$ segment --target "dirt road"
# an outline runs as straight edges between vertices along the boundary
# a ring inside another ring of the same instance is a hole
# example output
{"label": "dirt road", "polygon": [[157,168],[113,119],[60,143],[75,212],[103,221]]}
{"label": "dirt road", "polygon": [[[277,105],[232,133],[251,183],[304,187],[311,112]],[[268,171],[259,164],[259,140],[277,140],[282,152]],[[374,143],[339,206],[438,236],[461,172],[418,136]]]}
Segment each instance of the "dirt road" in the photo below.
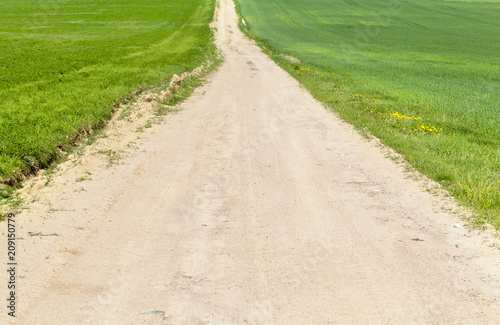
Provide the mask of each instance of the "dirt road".
{"label": "dirt road", "polygon": [[[17,324],[442,324],[500,324],[500,251],[489,246],[489,239],[453,225],[464,222],[442,208],[452,206],[448,199],[425,192],[424,183],[410,178],[377,142],[364,139],[326,110],[239,32],[232,0],[222,0],[217,22],[218,42],[226,61],[181,107],[181,111],[141,134],[115,164],[108,168],[101,155],[90,155],[63,174],[55,176],[28,210],[18,215],[18,265]],[[1,319],[13,323],[2,306]],[[1,286],[8,281],[3,271]]]}

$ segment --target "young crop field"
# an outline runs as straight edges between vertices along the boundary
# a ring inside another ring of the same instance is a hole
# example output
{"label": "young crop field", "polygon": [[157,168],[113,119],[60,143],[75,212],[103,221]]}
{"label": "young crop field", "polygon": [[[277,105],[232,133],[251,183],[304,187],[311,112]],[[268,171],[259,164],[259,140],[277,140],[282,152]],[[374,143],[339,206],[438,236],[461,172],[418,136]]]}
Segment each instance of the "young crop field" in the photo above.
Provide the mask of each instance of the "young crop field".
{"label": "young crop field", "polygon": [[[66,150],[74,141],[79,132],[100,126],[112,115],[112,104],[120,101],[141,85],[147,87],[169,79],[173,75],[192,70],[216,53],[209,24],[213,17],[216,0],[146,0],[142,1],[124,0],[3,0],[0,12],[0,181],[14,183],[23,173],[48,166],[57,156],[58,147]],[[7,188],[0,188],[0,198],[6,195]]]}
{"label": "young crop field", "polygon": [[316,98],[327,104],[343,118],[362,130],[366,129],[405,157],[416,169],[440,183],[463,204],[475,208],[478,224],[486,221],[500,228],[500,0],[487,1],[375,0],[237,0],[237,7],[245,23],[242,27],[254,38],[260,42],[270,56],[308,88]]}

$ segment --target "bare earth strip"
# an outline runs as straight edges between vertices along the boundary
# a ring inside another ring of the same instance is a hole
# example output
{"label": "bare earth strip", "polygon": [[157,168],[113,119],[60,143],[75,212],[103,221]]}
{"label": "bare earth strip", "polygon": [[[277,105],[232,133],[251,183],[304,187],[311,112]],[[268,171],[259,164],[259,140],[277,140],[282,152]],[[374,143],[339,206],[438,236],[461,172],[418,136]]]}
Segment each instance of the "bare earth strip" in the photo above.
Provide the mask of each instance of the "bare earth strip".
{"label": "bare earth strip", "polygon": [[[232,0],[221,0],[217,22],[217,40],[226,61],[191,98],[181,105],[181,112],[167,116],[164,123],[148,130],[131,152],[110,168],[99,155],[90,155],[39,191],[39,201],[17,217],[19,275],[17,324],[500,324],[500,250],[490,247],[483,237],[453,226],[461,219],[443,210],[449,200],[426,192],[421,182],[408,178],[400,164],[396,164],[376,142],[366,140],[326,110],[239,31]],[[92,180],[74,182],[87,169]],[[2,306],[1,319],[13,323]],[[7,285],[6,272],[1,272],[1,286]]]}

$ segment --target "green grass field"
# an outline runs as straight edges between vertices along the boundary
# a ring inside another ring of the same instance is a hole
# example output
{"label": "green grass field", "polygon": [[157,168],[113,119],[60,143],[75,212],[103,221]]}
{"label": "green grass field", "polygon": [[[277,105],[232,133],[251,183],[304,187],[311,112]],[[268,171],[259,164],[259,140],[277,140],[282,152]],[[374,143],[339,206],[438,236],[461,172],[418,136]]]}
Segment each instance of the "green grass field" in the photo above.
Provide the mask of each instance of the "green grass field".
{"label": "green grass field", "polygon": [[[248,33],[262,44],[271,57],[307,87],[319,99],[361,130],[365,128],[404,156],[418,170],[439,182],[464,204],[475,208],[479,223],[486,221],[500,229],[500,4],[497,0],[485,2],[474,1],[388,0],[237,0],[237,7],[246,23]],[[300,63],[289,60],[287,55],[299,59]]]}
{"label": "green grass field", "polygon": [[150,86],[169,79],[172,75],[191,70],[215,54],[209,23],[212,19],[216,0],[146,0],[142,1],[122,0],[3,0],[0,12],[0,179],[11,184],[27,173],[35,169],[47,167],[57,156],[58,147],[66,149],[72,145],[77,134],[83,130],[100,126],[112,115],[112,104],[121,100],[141,85]]}

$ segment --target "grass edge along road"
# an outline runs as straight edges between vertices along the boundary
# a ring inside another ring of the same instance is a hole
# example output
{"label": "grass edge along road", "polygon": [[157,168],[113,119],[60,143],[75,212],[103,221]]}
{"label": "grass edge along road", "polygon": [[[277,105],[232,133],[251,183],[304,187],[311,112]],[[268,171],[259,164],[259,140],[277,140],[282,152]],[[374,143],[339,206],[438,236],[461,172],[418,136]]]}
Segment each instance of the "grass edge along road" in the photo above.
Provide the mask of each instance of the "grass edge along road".
{"label": "grass edge along road", "polygon": [[[426,103],[399,97],[397,92],[388,90],[369,83],[359,75],[353,75],[326,63],[320,65],[309,62],[307,54],[301,51],[298,39],[293,51],[278,46],[280,37],[265,35],[261,25],[263,21],[272,21],[275,27],[281,22],[305,28],[313,28],[303,21],[297,21],[297,16],[293,16],[287,8],[276,5],[277,16],[285,16],[280,18],[259,17],[259,34],[252,25],[253,18],[242,14],[241,2],[235,0],[238,15],[245,20],[244,25],[240,20],[240,27],[250,38],[254,39],[273,60],[308,89],[316,99],[323,103],[342,118],[363,132],[372,134],[404,157],[409,164],[418,171],[439,183],[463,205],[473,209],[475,219],[469,221],[475,226],[484,226],[486,222],[500,230],[500,157],[499,142],[491,128],[473,128],[470,124],[446,123],[447,117],[433,112],[432,107],[426,107]],[[258,12],[258,1],[250,1],[252,13]],[[323,28],[318,16],[313,25],[317,28]],[[351,52],[357,49],[350,47]]]}
{"label": "grass edge along road", "polygon": [[[83,3],[49,1],[43,4],[35,3],[42,8],[17,8],[25,11],[22,16],[16,16],[15,3],[7,17],[12,20],[0,24],[0,30],[7,39],[4,45],[9,47],[10,52],[5,51],[0,58],[0,68],[10,65],[21,67],[3,76],[1,81],[7,85],[14,84],[11,88],[5,87],[0,94],[4,100],[0,107],[0,205],[13,200],[12,195],[26,175],[36,173],[38,169],[46,168],[62,157],[61,152],[71,151],[82,135],[103,127],[113,114],[119,103],[127,101],[138,88],[145,90],[156,87],[176,74],[190,71],[208,60],[216,62],[218,52],[214,43],[214,35],[209,25],[213,18],[216,0],[200,0],[177,6],[173,2],[166,3],[156,0],[138,5],[128,1],[102,0],[87,5]],[[17,51],[28,56],[50,54],[50,59],[58,61],[51,67],[37,67],[38,62],[29,70],[29,58],[23,62],[14,62]],[[72,61],[67,65],[57,63],[67,61],[69,56]],[[102,50],[110,57],[99,57]],[[120,15],[132,11],[129,18]],[[25,78],[26,82],[14,83],[21,78]],[[94,56],[87,61],[85,55]],[[45,76],[41,71],[45,68]]]}

